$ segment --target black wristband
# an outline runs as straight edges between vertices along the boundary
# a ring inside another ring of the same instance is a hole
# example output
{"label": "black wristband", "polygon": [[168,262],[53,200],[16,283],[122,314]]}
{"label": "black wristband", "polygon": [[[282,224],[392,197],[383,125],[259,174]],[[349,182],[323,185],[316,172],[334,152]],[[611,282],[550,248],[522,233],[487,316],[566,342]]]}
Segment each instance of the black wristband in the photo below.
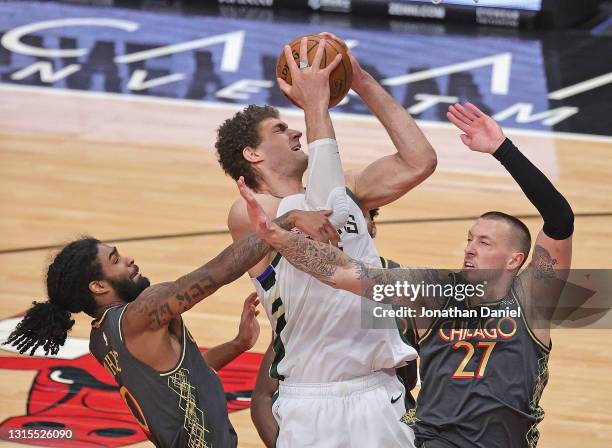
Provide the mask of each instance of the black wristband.
{"label": "black wristband", "polygon": [[555,188],[542,172],[522,154],[507,137],[493,155],[507,170],[515,180],[527,197],[537,209],[544,220],[544,234],[556,240],[563,240],[572,235],[574,217],[571,207],[567,201]]}

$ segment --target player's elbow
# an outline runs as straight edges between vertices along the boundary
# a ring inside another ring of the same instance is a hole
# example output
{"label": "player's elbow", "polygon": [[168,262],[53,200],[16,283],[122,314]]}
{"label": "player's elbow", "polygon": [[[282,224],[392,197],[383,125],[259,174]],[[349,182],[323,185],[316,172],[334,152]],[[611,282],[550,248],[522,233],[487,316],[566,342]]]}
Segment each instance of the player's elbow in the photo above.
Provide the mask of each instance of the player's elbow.
{"label": "player's elbow", "polygon": [[574,214],[572,208],[566,200],[562,200],[562,205],[556,211],[554,218],[549,218],[545,220],[543,230],[546,235],[555,240],[564,240],[570,237],[574,231]]}
{"label": "player's elbow", "polygon": [[335,229],[340,229],[344,227],[348,221],[350,212],[350,199],[346,192],[346,188],[344,186],[335,188],[329,193],[327,204],[327,208],[333,211],[332,215],[327,218]]}
{"label": "player's elbow", "polygon": [[561,219],[568,227],[571,226],[573,230],[573,226],[575,217],[572,209],[569,203],[566,202],[566,206],[561,210]]}
{"label": "player's elbow", "polygon": [[401,184],[399,187],[403,190],[407,191],[424,181],[435,171],[438,162],[436,153],[432,150],[421,156],[415,159],[408,160],[402,159],[402,166],[401,171],[396,178]]}
{"label": "player's elbow", "polygon": [[424,180],[430,176],[434,172],[437,167],[438,159],[437,161],[437,156],[431,145],[428,145],[430,149],[424,157],[419,170],[419,179]]}

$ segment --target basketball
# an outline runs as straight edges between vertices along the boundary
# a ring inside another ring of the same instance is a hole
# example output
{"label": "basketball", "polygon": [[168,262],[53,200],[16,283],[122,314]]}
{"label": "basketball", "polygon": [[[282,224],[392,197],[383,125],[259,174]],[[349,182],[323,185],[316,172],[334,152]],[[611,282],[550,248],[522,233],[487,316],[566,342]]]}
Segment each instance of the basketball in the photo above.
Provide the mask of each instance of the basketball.
{"label": "basketball", "polygon": [[[348,49],[344,43],[330,37],[325,37],[327,43],[321,63],[321,68],[323,68],[333,61],[337,54],[341,54],[342,58],[341,62],[331,74],[329,79],[330,89],[330,93],[329,108],[334,107],[346,96],[351,86],[352,80],[352,66],[347,51]],[[282,49],[276,67],[276,76],[291,84],[291,73]],[[318,35],[307,35],[308,39],[307,50],[308,61],[311,65],[317,50],[319,42],[322,36]],[[303,35],[291,41],[290,45],[294,59],[299,65],[299,59],[300,43]],[[295,104],[291,99],[287,97],[289,101]]]}

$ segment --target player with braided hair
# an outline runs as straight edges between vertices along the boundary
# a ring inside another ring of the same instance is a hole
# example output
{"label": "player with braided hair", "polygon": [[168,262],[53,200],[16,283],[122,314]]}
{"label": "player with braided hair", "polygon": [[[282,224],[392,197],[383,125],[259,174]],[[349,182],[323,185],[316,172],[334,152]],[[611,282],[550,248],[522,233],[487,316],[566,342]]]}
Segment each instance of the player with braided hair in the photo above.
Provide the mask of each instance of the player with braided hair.
{"label": "player with braided hair", "polygon": [[55,258],[49,267],[46,281],[49,300],[45,302],[33,302],[33,306],[28,310],[24,318],[9,337],[5,343],[13,345],[23,354],[30,349],[30,355],[34,355],[37,348],[42,346],[46,354],[50,353],[55,355],[65,342],[67,335],[75,321],[71,319],[70,313],[77,313],[82,311],[93,317],[96,306],[95,300],[89,291],[88,282],[94,280],[99,280],[103,278],[102,268],[96,258],[100,241],[94,238],[87,237],[72,242],[65,247]]}
{"label": "player with braided hair", "polygon": [[[184,324],[181,315],[222,286],[237,279],[270,251],[270,246],[252,232],[229,246],[208,263],[175,281],[151,285],[132,258],[120,255],[118,249],[89,236],[72,242],[58,253],[48,269],[47,280],[48,301],[33,304],[6,342],[31,355],[41,346],[47,354],[56,354],[74,323],[70,314],[84,312],[94,318],[90,338],[90,351],[119,384],[121,394],[147,436],[158,447],[213,446],[223,448],[237,446],[237,436],[228,418],[225,395],[216,371],[254,345],[259,334],[259,326],[256,319],[259,301],[256,294],[251,294],[245,301],[238,336],[233,340],[212,348],[202,354]],[[295,227],[319,240],[340,239],[327,219],[331,211],[302,212],[293,210],[275,220],[282,228],[291,229]]]}

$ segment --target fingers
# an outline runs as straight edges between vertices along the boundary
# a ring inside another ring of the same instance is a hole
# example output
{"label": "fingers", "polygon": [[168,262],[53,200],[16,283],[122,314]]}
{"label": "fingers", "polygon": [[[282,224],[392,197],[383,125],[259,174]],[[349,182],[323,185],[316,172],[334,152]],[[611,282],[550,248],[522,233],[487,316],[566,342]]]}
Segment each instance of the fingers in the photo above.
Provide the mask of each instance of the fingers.
{"label": "fingers", "polygon": [[468,124],[464,123],[454,112],[451,108],[453,107],[451,106],[448,111],[446,115],[448,120],[452,123],[458,128],[462,131],[466,133],[469,132],[470,128]]}
{"label": "fingers", "polygon": [[318,70],[320,68],[326,45],[326,41],[323,37],[319,42],[315,56],[313,60],[312,66],[314,70]]}
{"label": "fingers", "polygon": [[470,109],[473,114],[477,117],[485,116],[487,115],[478,108],[478,107],[473,104],[469,102],[466,102],[466,107]]}
{"label": "fingers", "polygon": [[471,111],[462,106],[462,105],[458,103],[454,105],[455,107],[465,118],[471,122],[477,119],[477,116]]}
{"label": "fingers", "polygon": [[241,175],[238,181],[237,180],[239,190],[242,196],[247,202],[249,204],[257,206],[259,205],[256,200],[252,192],[249,187],[247,187],[242,176]]}
{"label": "fingers", "polygon": [[255,200],[254,199],[250,190],[246,185],[242,176],[241,175],[237,182],[237,185],[240,193],[247,203],[251,203]]}
{"label": "fingers", "polygon": [[340,42],[344,42],[339,37],[334,34],[330,32],[322,32],[318,34],[321,36],[331,38]]}
{"label": "fingers", "polygon": [[463,144],[469,147],[471,147],[470,146],[472,142],[471,138],[468,135],[462,134],[461,133],[460,138]]}
{"label": "fingers", "polygon": [[325,226],[327,235],[328,235],[328,240],[333,246],[338,247],[340,241],[340,237],[338,233],[335,228],[330,224],[332,223],[327,222]]}
{"label": "fingers", "polygon": [[281,78],[276,78],[277,80],[278,85],[282,92],[289,96],[290,88],[291,90],[291,85]]}
{"label": "fingers", "polygon": [[334,71],[335,69],[340,63],[342,59],[342,55],[341,54],[337,54],[333,61],[323,70],[326,74],[328,74]]}
{"label": "fingers", "polygon": [[256,305],[259,303],[259,299],[257,293],[255,292],[251,292],[247,297],[245,300],[245,305],[249,304],[253,304]]}
{"label": "fingers", "polygon": [[290,46],[289,45],[285,45],[284,49],[284,53],[290,72],[293,79],[299,74],[299,69],[293,57],[292,51]]}
{"label": "fingers", "polygon": [[303,37],[300,42],[299,59],[300,63],[301,61],[308,62],[308,54],[307,56],[308,50],[308,37]]}
{"label": "fingers", "polygon": [[460,104],[454,104],[450,106],[449,106],[448,110],[453,116],[467,125],[471,125],[473,120],[468,116],[463,113],[459,108]]}
{"label": "fingers", "polygon": [[329,241],[329,236],[324,226],[322,226],[316,230],[316,235],[312,236],[312,238],[316,241],[323,243],[328,243]]}
{"label": "fingers", "polygon": [[[316,239],[327,244],[328,242],[337,247],[340,241],[340,237],[337,231],[329,221],[326,218],[319,230],[320,237]],[[334,211],[328,210],[323,210],[322,213],[325,218],[329,217]]]}
{"label": "fingers", "polygon": [[244,302],[243,309],[243,316],[249,318],[254,318],[259,315],[259,311],[256,307],[261,303],[256,292],[251,292],[247,297]]}

